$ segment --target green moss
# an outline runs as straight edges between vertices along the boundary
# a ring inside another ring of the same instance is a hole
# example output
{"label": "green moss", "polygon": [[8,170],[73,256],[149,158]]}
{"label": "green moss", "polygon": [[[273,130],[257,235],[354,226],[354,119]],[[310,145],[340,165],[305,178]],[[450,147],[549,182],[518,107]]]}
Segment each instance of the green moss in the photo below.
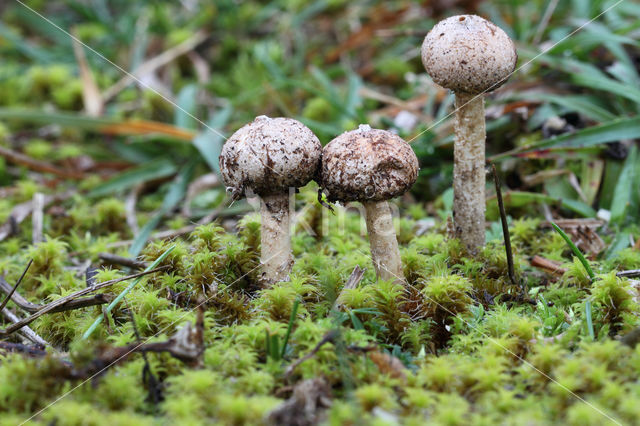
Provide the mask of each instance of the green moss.
{"label": "green moss", "polygon": [[323,97],[315,97],[308,100],[302,112],[303,117],[313,120],[321,122],[326,122],[330,120],[333,114],[333,108],[331,104]]}
{"label": "green moss", "polygon": [[25,145],[24,150],[25,154],[36,159],[43,160],[47,159],[50,157],[53,150],[53,147],[51,143],[41,139],[32,139]]}

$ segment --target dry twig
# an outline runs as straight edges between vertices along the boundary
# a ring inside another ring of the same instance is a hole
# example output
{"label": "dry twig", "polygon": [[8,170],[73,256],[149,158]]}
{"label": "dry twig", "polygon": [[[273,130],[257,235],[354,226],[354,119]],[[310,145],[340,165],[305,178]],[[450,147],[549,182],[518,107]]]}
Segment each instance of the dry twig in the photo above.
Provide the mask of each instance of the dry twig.
{"label": "dry twig", "polygon": [[106,263],[108,264],[125,266],[136,270],[140,270],[144,269],[148,266],[146,262],[138,260],[109,253],[99,253],[98,257]]}
{"label": "dry twig", "polygon": [[0,155],[13,163],[26,167],[31,170],[45,173],[49,173],[65,179],[83,179],[84,175],[83,173],[71,170],[64,170],[44,161],[36,160],[28,156],[1,146],[0,147]]}
{"label": "dry twig", "polygon": [[18,321],[4,329],[0,329],[0,337],[7,336],[31,323],[36,319],[45,314],[50,313],[59,308],[82,296],[112,285],[119,282],[124,281],[157,272],[166,268],[166,265],[146,272],[141,272],[116,279],[106,281],[84,289],[75,292],[50,303],[44,306],[35,313],[28,317]]}
{"label": "dry twig", "polygon": [[627,270],[618,272],[616,275],[621,278],[635,278],[640,277],[640,269],[637,269],[633,270]]}
{"label": "dry twig", "polygon": [[0,305],[0,310],[4,309],[6,306],[8,302],[12,297],[15,292],[16,292],[17,288],[21,283],[28,270],[33,262],[32,258],[28,263],[23,272],[16,283],[7,293],[7,295],[5,299]]}
{"label": "dry twig", "polygon": [[531,266],[542,269],[551,274],[557,276],[562,276],[567,270],[561,267],[559,263],[542,257],[537,255],[535,255],[530,261]]}

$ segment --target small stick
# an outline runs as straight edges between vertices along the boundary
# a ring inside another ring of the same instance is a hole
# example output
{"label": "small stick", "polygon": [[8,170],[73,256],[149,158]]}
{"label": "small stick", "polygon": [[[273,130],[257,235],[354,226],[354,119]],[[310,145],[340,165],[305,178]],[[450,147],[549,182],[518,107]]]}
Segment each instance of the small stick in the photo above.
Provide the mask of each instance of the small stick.
{"label": "small stick", "polygon": [[340,294],[334,303],[334,307],[333,308],[338,310],[342,309],[343,305],[338,302],[342,293],[346,290],[355,289],[358,285],[362,279],[365,272],[365,269],[360,268],[360,266],[356,265],[344,286],[343,287]]}
{"label": "small stick", "polygon": [[506,214],[503,201],[499,177],[496,170],[495,164],[491,164],[496,191],[497,198],[500,214],[506,253],[508,269],[508,274],[511,281],[514,286],[518,285],[515,275],[512,250],[509,231]]}
{"label": "small stick", "polygon": [[44,306],[37,312],[30,316],[17,322],[10,326],[4,329],[0,329],[0,337],[6,336],[26,326],[42,315],[53,312],[55,309],[60,307],[79,297],[112,285],[119,282],[139,277],[166,269],[167,266],[163,266],[154,269],[103,282],[91,287],[79,290],[69,295],[59,299]]}
{"label": "small stick", "polygon": [[85,177],[84,173],[75,171],[69,171],[62,169],[43,161],[36,160],[28,156],[1,146],[0,147],[0,156],[4,157],[10,162],[26,167],[32,170],[45,173],[49,173],[62,178],[79,180]]}
{"label": "small stick", "polygon": [[327,333],[309,353],[294,362],[285,370],[284,377],[286,378],[291,375],[297,366],[314,356],[321,348],[325,344],[333,341],[337,338],[339,334],[339,330],[332,330]]}
{"label": "small stick", "polygon": [[567,272],[566,268],[562,268],[560,264],[554,261],[545,258],[538,255],[534,255],[530,260],[531,266],[542,269],[554,275],[558,275],[560,276]]}
{"label": "small stick", "polygon": [[50,313],[54,313],[67,311],[72,310],[109,303],[113,300],[114,296],[112,294],[100,293],[95,295],[86,297],[82,297],[68,302],[63,305],[56,308],[50,311]]}
{"label": "small stick", "polygon": [[[21,328],[20,333],[29,340],[38,345],[45,346],[52,346],[29,327],[25,326]],[[6,307],[0,311],[2,315],[8,319],[13,323],[16,324],[20,322],[20,319],[8,309]]]}
{"label": "small stick", "polygon": [[44,212],[43,212],[45,203],[44,194],[38,192],[34,194],[33,199],[32,226],[32,243],[35,244],[39,243],[43,241]]}
{"label": "small stick", "polygon": [[140,261],[136,259],[129,258],[109,253],[99,253],[98,256],[99,258],[107,263],[126,266],[138,270],[143,269],[147,267],[146,262]]}
{"label": "small stick", "polygon": [[636,269],[634,270],[629,270],[621,271],[616,274],[617,277],[624,278],[633,278],[640,277],[640,269]]}
{"label": "small stick", "polygon": [[[110,294],[100,293],[93,296],[79,298],[68,302],[50,311],[52,313],[60,312],[98,305],[111,302],[114,297]],[[46,305],[33,304],[27,300],[16,291],[12,296],[11,300],[21,309],[29,313],[35,313],[44,308]],[[0,291],[7,293],[11,290],[10,286],[4,279],[0,277]]]}
{"label": "small stick", "polygon": [[0,311],[4,309],[8,302],[10,300],[17,289],[17,288],[21,283],[28,270],[33,262],[33,259],[31,259],[24,270],[20,277],[14,286],[11,290],[7,295],[5,299],[0,305]]}

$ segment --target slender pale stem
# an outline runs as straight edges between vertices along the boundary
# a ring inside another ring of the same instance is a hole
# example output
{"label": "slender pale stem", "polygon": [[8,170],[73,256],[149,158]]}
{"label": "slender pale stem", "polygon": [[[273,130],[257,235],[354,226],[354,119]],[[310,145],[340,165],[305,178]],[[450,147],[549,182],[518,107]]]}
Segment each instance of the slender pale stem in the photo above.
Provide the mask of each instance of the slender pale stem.
{"label": "slender pale stem", "polygon": [[454,218],[454,234],[473,254],[485,244],[485,141],[486,137],[483,96],[477,96],[468,94],[456,93],[455,102],[456,109],[454,155],[454,174],[453,178],[454,192],[453,214]]}
{"label": "slender pale stem", "polygon": [[263,271],[263,278],[266,284],[271,284],[280,281],[287,280],[293,264],[293,259],[291,251],[289,199],[288,194],[284,194],[270,195],[261,197],[261,260]]}
{"label": "slender pale stem", "polygon": [[383,280],[404,281],[403,269],[391,212],[388,203],[385,201],[362,202],[365,209],[366,222],[370,243],[371,255],[378,278]]}

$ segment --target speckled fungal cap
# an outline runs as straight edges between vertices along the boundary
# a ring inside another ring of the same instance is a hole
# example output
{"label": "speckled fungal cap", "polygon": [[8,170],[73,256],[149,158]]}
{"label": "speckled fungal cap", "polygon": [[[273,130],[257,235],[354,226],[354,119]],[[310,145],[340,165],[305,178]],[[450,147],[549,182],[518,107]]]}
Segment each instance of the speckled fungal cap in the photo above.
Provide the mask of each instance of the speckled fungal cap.
{"label": "speckled fungal cap", "polygon": [[250,189],[255,193],[262,196],[285,192],[291,187],[300,187],[305,185],[316,176],[320,163],[322,147],[318,139],[311,130],[298,121],[288,118],[270,118],[266,116],[259,116],[252,122],[242,127],[229,138],[224,145],[219,159],[220,169],[224,183],[234,199],[244,197],[246,189]]}
{"label": "speckled fungal cap", "polygon": [[436,24],[426,36],[422,45],[422,61],[426,70],[436,83],[455,92],[478,94],[489,90],[493,90],[502,85],[515,68],[517,57],[516,49],[512,41],[504,31],[489,21],[475,15],[460,15],[445,19]]}
{"label": "speckled fungal cap", "polygon": [[390,132],[371,128],[367,125],[360,125],[358,129],[344,133],[334,139],[323,148],[322,181],[323,190],[329,201],[379,201],[391,199],[404,193],[415,183],[418,173],[418,159],[408,143],[398,136]]}

